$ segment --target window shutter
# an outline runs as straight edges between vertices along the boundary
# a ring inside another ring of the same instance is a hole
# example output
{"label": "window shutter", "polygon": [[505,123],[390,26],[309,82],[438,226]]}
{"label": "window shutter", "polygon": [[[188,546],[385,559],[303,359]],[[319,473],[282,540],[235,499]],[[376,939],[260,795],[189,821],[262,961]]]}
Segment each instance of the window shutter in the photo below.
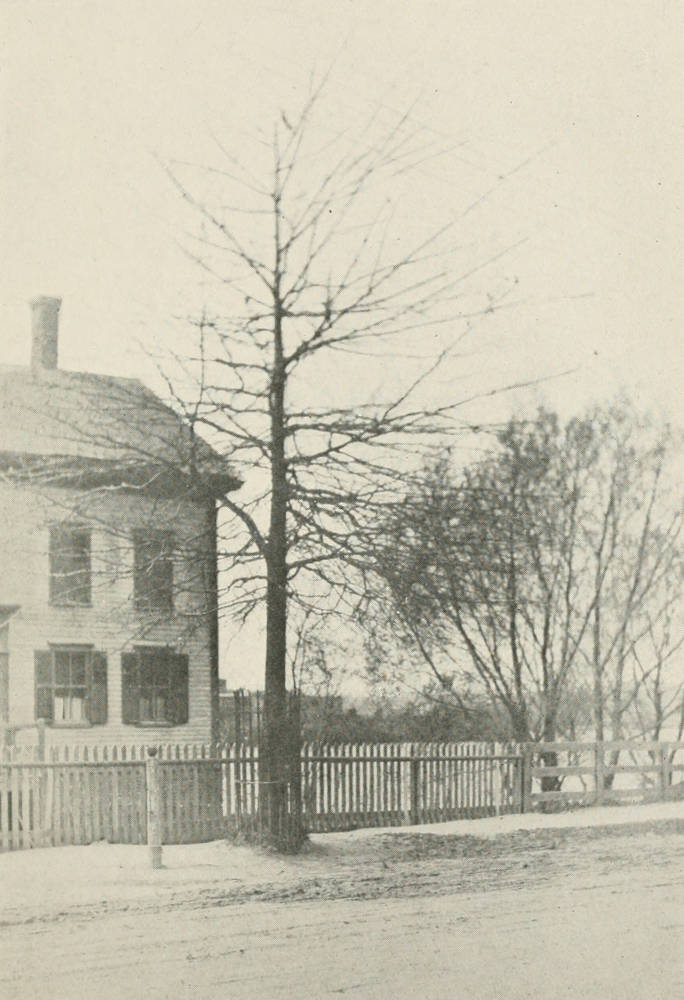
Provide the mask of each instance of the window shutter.
{"label": "window shutter", "polygon": [[169,652],[169,687],[168,710],[168,721],[175,725],[181,725],[187,723],[189,718],[189,705],[188,684],[189,664],[188,655]]}
{"label": "window shutter", "polygon": [[53,717],[52,661],[52,653],[48,650],[36,650],[34,654],[35,674],[35,718],[52,721]]}
{"label": "window shutter", "polygon": [[107,720],[107,658],[105,652],[95,651],[91,655],[88,683],[88,694],[87,717],[90,724],[104,724]]}
{"label": "window shutter", "polygon": [[140,691],[137,653],[127,652],[121,654],[121,678],[122,700],[122,723],[127,724],[135,724],[139,722]]}

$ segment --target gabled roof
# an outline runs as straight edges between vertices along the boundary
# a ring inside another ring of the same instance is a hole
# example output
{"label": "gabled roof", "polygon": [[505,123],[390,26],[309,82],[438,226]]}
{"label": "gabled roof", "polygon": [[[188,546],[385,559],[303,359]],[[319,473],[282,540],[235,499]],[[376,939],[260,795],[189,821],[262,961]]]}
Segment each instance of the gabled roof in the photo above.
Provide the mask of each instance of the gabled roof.
{"label": "gabled roof", "polygon": [[242,485],[225,460],[193,431],[192,427],[138,380],[56,369],[0,366],[0,469],[16,478],[39,479],[58,485],[129,485],[166,493],[186,492],[189,485],[197,492],[220,496]]}

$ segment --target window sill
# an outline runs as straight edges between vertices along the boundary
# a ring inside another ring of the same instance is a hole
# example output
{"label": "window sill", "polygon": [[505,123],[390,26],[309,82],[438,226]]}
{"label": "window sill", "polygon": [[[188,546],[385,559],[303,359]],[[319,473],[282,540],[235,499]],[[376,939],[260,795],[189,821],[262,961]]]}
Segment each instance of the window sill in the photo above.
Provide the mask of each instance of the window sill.
{"label": "window sill", "polygon": [[186,725],[188,723],[175,723],[167,721],[139,721],[141,722],[129,723],[126,724],[138,728],[154,729],[161,728],[166,729],[175,728],[182,725]]}
{"label": "window sill", "polygon": [[86,721],[82,722],[56,722],[52,721],[47,723],[47,726],[52,729],[89,729],[93,727],[92,723]]}
{"label": "window sill", "polygon": [[173,617],[176,613],[175,607],[143,607],[135,606],[134,610],[136,614],[142,617],[148,617],[152,616],[161,617]]}
{"label": "window sill", "polygon": [[75,602],[59,601],[61,602],[49,601],[49,607],[57,609],[64,609],[66,608],[71,609],[75,608],[92,609],[93,605],[92,602],[84,603],[86,602]]}

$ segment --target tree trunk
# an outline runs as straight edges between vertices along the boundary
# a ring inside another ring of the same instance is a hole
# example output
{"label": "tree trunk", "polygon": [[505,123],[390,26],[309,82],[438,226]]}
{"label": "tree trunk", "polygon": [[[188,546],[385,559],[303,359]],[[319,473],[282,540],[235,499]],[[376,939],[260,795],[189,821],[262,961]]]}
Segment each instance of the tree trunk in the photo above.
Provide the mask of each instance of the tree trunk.
{"label": "tree trunk", "polygon": [[219,690],[219,606],[218,565],[218,527],[216,503],[213,498],[207,505],[208,539],[207,543],[211,556],[211,566],[205,588],[206,592],[207,613],[209,617],[210,655],[211,710],[212,716],[211,737],[213,742],[219,742],[221,737],[220,701]]}
{"label": "tree trunk", "polygon": [[269,535],[267,548],[266,649],[263,735],[260,748],[260,814],[261,828],[273,844],[281,850],[297,849],[301,837],[301,829],[292,827],[297,824],[300,811],[292,808],[296,789],[292,781],[295,766],[299,771],[299,756],[293,761],[294,748],[298,744],[291,731],[292,721],[289,717],[286,692],[288,552],[287,521],[288,495],[287,466],[285,451],[285,395],[286,375],[283,352],[282,317],[279,283],[277,278],[274,290],[274,353],[269,398],[271,429],[271,489]]}
{"label": "tree trunk", "polygon": [[286,679],[287,572],[285,561],[272,551],[269,555],[267,593],[266,657],[265,674],[264,721],[260,753],[260,784],[261,825],[277,845],[280,841],[287,814],[287,802],[289,766],[288,754],[290,745],[287,722]]}
{"label": "tree trunk", "polygon": [[[543,724],[543,739],[544,743],[549,743],[555,741],[556,731],[556,717],[555,707],[546,705]],[[546,775],[541,777],[541,788],[542,792],[553,791],[558,791],[561,787],[561,780],[558,776],[550,775]],[[558,767],[558,754],[554,751],[547,751],[542,754],[543,767]]]}
{"label": "tree trunk", "polygon": [[603,700],[604,696],[603,691],[603,685],[601,669],[596,664],[594,667],[593,692],[593,705],[595,740],[597,742],[603,742],[605,738]]}
{"label": "tree trunk", "polygon": [[604,703],[603,680],[603,666],[601,662],[601,605],[599,593],[600,587],[600,574],[597,568],[596,581],[597,594],[594,608],[593,635],[593,711],[596,742],[603,742],[605,737],[604,728]]}

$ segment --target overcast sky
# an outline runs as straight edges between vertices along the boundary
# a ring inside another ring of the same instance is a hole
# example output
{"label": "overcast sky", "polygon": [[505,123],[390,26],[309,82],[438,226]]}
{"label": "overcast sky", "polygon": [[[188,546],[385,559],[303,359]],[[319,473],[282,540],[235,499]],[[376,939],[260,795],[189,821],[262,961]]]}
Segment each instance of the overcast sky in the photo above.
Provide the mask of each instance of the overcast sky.
{"label": "overcast sky", "polygon": [[247,155],[257,129],[267,129],[280,108],[297,109],[306,95],[311,72],[331,72],[325,99],[332,120],[353,126],[377,106],[389,115],[410,108],[417,125],[447,152],[418,175],[426,210],[464,218],[464,239],[478,261],[508,250],[483,279],[518,278],[518,306],[493,317],[477,341],[469,369],[475,387],[572,369],[574,374],[545,385],[546,398],[568,413],[625,386],[641,404],[681,421],[684,152],[684,25],[681,3],[655,0],[472,3],[419,0],[326,3],[312,0],[262,4],[259,0],[94,2],[3,0],[1,43],[3,149],[1,179],[3,265],[0,274],[0,362],[25,363],[28,357],[28,298],[39,293],[62,295],[61,365],[151,378],[150,362],[138,347],[157,350],[198,280],[176,246],[183,223],[176,198],[156,158],[204,161],[212,155],[213,136]]}

